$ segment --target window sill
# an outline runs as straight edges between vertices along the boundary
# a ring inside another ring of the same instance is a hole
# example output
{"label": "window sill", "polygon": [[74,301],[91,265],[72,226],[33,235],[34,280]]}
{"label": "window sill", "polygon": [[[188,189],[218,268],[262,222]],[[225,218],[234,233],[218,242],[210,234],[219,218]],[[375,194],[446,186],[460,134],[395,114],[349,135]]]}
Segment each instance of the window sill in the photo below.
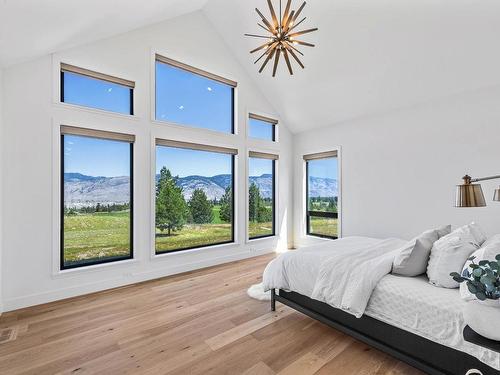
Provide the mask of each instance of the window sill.
{"label": "window sill", "polygon": [[249,238],[244,242],[248,244],[249,243],[263,242],[265,241],[274,240],[278,239],[279,241],[279,235],[278,237],[275,233],[274,235],[263,236],[261,237]]}
{"label": "window sill", "polygon": [[151,256],[151,260],[155,261],[159,261],[165,259],[175,256],[179,256],[179,255],[196,253],[200,252],[204,252],[208,250],[216,250],[234,247],[239,244],[236,242],[228,242],[230,243],[217,244],[194,248],[190,249],[180,250],[162,253],[158,254],[154,253]]}
{"label": "window sill", "polygon": [[176,129],[190,130],[193,131],[200,132],[200,134],[204,133],[208,135],[215,135],[225,137],[231,137],[238,136],[237,132],[233,133],[225,132],[201,127],[197,127],[193,125],[184,124],[172,122],[165,120],[158,120],[154,118],[150,120],[152,124],[164,127],[170,127]]}
{"label": "window sill", "polygon": [[80,274],[95,272],[106,270],[111,268],[124,267],[134,265],[139,263],[139,259],[127,259],[118,261],[92,265],[69,269],[62,270],[58,270],[54,271],[52,277],[55,278],[60,278],[76,276]]}

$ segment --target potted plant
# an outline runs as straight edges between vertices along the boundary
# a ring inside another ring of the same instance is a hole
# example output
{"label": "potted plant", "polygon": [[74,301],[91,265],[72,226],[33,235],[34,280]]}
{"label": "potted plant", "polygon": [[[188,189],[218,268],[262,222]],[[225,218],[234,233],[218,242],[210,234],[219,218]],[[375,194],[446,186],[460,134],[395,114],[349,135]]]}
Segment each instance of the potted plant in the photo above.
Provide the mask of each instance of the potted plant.
{"label": "potted plant", "polygon": [[460,274],[455,272],[450,274],[459,284],[465,282],[469,291],[477,298],[468,302],[464,310],[464,317],[466,322],[474,331],[483,336],[490,339],[500,341],[500,254],[497,254],[494,261],[486,260],[482,260],[477,263],[475,261],[475,256],[469,257],[470,265]]}

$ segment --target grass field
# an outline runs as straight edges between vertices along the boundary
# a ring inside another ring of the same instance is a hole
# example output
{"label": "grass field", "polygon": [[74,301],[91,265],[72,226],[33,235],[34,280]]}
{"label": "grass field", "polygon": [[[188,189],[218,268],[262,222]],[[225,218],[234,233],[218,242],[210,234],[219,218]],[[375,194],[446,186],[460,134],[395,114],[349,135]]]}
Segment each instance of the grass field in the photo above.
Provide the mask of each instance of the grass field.
{"label": "grass field", "polygon": [[310,233],[313,234],[330,236],[334,237],[338,237],[338,219],[326,218],[320,217],[316,217],[310,216]]}
{"label": "grass field", "polygon": [[265,236],[274,234],[273,233],[273,227],[272,222],[264,222],[260,223],[256,222],[250,222],[249,225],[249,237],[251,238]]}
{"label": "grass field", "polygon": [[64,222],[64,263],[70,263],[87,262],[105,258],[120,257],[124,257],[129,255],[130,247],[130,211],[120,211],[122,212],[84,214],[72,215],[65,215]]}

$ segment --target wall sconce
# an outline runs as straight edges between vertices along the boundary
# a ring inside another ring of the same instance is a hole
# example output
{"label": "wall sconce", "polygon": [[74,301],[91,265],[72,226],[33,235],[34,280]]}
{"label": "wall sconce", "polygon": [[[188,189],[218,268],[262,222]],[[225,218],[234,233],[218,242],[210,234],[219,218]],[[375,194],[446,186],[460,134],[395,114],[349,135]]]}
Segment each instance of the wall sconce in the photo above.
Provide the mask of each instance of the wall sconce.
{"label": "wall sconce", "polygon": [[[488,177],[471,179],[473,178],[467,175],[463,177],[464,183],[456,186],[456,200],[455,207],[482,207],[486,206],[486,202],[484,196],[481,185],[474,182],[496,179],[500,179],[500,175]],[[493,200],[494,201],[500,202],[500,187],[495,190]]]}

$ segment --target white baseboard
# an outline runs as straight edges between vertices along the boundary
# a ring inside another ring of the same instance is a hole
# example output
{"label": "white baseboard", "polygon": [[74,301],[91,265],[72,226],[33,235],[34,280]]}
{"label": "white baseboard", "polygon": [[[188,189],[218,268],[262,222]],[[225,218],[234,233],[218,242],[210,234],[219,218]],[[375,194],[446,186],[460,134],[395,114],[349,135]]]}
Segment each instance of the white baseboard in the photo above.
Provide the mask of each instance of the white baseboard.
{"label": "white baseboard", "polygon": [[3,300],[3,312],[11,311],[23,308],[87,294],[150,280],[203,268],[258,256],[274,252],[268,248],[267,250],[259,249],[252,251],[248,250],[191,263],[186,263],[176,266],[168,266],[164,268],[132,273],[128,278],[123,276],[115,278],[103,280],[93,283],[88,283],[78,286],[35,294],[27,295],[9,299]]}

